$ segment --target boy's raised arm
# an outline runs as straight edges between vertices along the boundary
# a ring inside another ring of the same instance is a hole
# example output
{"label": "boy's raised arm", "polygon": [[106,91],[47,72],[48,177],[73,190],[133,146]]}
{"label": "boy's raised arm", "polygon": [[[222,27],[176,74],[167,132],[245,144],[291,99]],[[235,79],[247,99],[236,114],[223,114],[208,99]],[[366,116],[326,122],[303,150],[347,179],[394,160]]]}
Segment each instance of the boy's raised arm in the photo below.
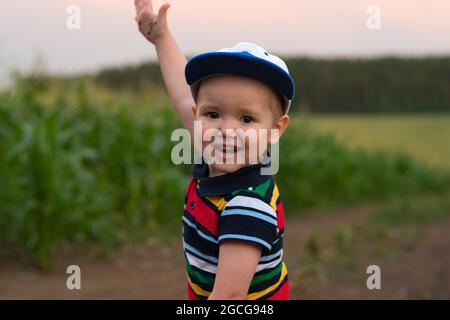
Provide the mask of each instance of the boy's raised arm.
{"label": "boy's raised arm", "polygon": [[193,126],[194,116],[192,108],[195,102],[192,97],[190,89],[185,79],[184,71],[187,60],[179,48],[175,40],[168,27],[167,20],[167,11],[171,4],[165,4],[161,6],[157,15],[153,13],[153,8],[151,0],[135,0],[136,14],[136,22],[138,23],[139,29],[146,39],[155,45],[156,50],[159,62],[165,85],[171,101],[180,117],[184,127],[193,133]]}

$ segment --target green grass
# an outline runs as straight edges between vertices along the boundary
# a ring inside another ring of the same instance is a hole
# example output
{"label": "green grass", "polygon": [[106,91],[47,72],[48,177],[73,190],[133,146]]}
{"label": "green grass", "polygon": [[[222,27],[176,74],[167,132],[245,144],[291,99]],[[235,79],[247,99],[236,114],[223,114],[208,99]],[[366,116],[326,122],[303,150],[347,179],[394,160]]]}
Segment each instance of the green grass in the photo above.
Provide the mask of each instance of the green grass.
{"label": "green grass", "polygon": [[182,212],[183,193],[188,181],[187,171],[170,165],[170,130],[177,125],[176,119],[168,109],[158,111],[158,117],[153,113],[133,113],[131,108],[118,105],[97,106],[82,89],[75,87],[74,92],[66,91],[67,95],[74,94],[74,101],[68,101],[65,94],[55,98],[53,103],[42,105],[39,100],[41,89],[33,83],[23,82],[16,92],[4,94],[0,99],[0,221],[0,248],[13,246],[26,251],[35,263],[47,267],[56,248],[73,243],[86,244],[93,243],[107,250],[120,243],[141,240],[145,237],[176,233],[179,229],[179,218]]}
{"label": "green grass", "polygon": [[319,229],[310,231],[304,245],[304,255],[301,261],[301,276],[300,283],[306,278],[316,276],[343,281],[360,281],[361,274],[357,271],[362,261],[367,261],[368,257],[373,261],[392,261],[406,251],[414,250],[414,248],[426,234],[426,227],[450,219],[450,193],[442,194],[424,194],[416,197],[406,196],[397,196],[379,205],[378,209],[365,220],[356,224],[349,224],[345,223],[330,230],[324,231]]}
{"label": "green grass", "polygon": [[[14,91],[0,93],[0,249],[12,248],[25,253],[39,266],[47,266],[58,249],[76,244],[83,246],[93,245],[104,250],[112,250],[118,244],[153,239],[180,237],[181,217],[185,189],[190,177],[190,166],[175,166],[170,159],[171,150],[174,145],[170,140],[171,131],[181,125],[169,105],[164,105],[160,93],[152,103],[151,96],[130,96],[129,92],[99,92],[95,87],[82,82],[63,86],[58,91],[36,80],[18,79]],[[347,205],[370,201],[384,201],[400,193],[411,196],[427,193],[441,194],[450,190],[450,172],[426,167],[406,156],[393,153],[349,149],[331,135],[319,134],[301,122],[293,121],[281,143],[280,170],[277,179],[287,214],[291,216],[300,215],[307,211],[300,209],[321,206]]]}
{"label": "green grass", "polygon": [[393,152],[373,150],[361,148],[353,149],[347,147],[332,134],[319,134],[300,119],[300,121],[293,121],[282,138],[280,156],[281,161],[279,174],[276,178],[282,191],[282,196],[289,208],[288,215],[296,213],[298,208],[304,206],[315,207],[319,206],[330,207],[338,205],[347,205],[369,201],[381,201],[393,197],[400,192],[409,196],[425,193],[440,193],[449,187],[449,171],[429,168],[406,155]]}
{"label": "green grass", "polygon": [[370,218],[370,222],[374,223],[380,226],[388,226],[404,224],[419,225],[431,222],[438,222],[447,218],[450,216],[450,194],[445,193],[440,195],[432,194],[416,198],[406,197],[401,197],[394,199],[384,206],[375,214]]}
{"label": "green grass", "polygon": [[336,135],[338,139],[346,145],[353,148],[360,147],[371,150],[381,150],[399,152],[409,155],[427,164],[438,167],[450,168],[450,114],[416,114],[394,115],[352,115],[333,114],[329,115],[306,115],[301,117],[314,129],[324,133],[328,133]]}

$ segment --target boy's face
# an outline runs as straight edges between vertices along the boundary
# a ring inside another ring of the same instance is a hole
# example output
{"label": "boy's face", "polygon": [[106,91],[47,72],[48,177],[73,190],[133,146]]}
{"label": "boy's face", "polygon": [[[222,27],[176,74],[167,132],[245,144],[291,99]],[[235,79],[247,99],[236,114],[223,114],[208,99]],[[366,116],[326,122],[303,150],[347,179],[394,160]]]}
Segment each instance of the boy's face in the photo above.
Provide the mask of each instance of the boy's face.
{"label": "boy's face", "polygon": [[276,143],[288,124],[289,117],[282,113],[280,104],[277,96],[268,86],[254,79],[233,75],[218,75],[202,80],[198,94],[197,105],[192,108],[196,119],[202,122],[202,151],[204,156],[214,158],[213,163],[209,165],[211,176],[234,172],[243,167],[260,162],[263,155],[269,143]]}

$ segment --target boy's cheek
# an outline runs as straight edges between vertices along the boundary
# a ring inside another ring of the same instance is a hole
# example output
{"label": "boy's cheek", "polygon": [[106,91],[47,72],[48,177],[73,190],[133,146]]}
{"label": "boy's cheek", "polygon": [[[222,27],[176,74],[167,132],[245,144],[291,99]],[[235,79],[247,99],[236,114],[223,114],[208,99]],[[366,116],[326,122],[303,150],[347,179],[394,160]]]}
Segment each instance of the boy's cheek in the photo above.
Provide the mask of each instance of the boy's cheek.
{"label": "boy's cheek", "polygon": [[246,146],[253,145],[259,146],[257,147],[260,148],[264,148],[270,143],[271,133],[272,129],[261,128],[254,131],[257,134],[251,135],[247,135],[245,141]]}

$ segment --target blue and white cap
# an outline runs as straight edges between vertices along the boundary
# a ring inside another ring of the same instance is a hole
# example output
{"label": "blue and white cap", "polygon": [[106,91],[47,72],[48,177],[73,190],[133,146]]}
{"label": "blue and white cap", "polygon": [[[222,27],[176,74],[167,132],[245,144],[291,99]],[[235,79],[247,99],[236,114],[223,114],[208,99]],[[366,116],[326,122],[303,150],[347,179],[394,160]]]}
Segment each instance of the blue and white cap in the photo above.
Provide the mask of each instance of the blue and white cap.
{"label": "blue and white cap", "polygon": [[189,60],[185,69],[185,75],[188,85],[189,83],[193,95],[195,99],[198,91],[198,85],[201,80],[214,75],[221,74],[234,74],[249,77],[261,81],[282,95],[285,100],[284,113],[288,112],[295,90],[294,82],[284,61],[277,56],[269,54],[265,49],[249,42],[241,42],[230,48],[221,49],[217,51],[204,53],[196,56]]}

